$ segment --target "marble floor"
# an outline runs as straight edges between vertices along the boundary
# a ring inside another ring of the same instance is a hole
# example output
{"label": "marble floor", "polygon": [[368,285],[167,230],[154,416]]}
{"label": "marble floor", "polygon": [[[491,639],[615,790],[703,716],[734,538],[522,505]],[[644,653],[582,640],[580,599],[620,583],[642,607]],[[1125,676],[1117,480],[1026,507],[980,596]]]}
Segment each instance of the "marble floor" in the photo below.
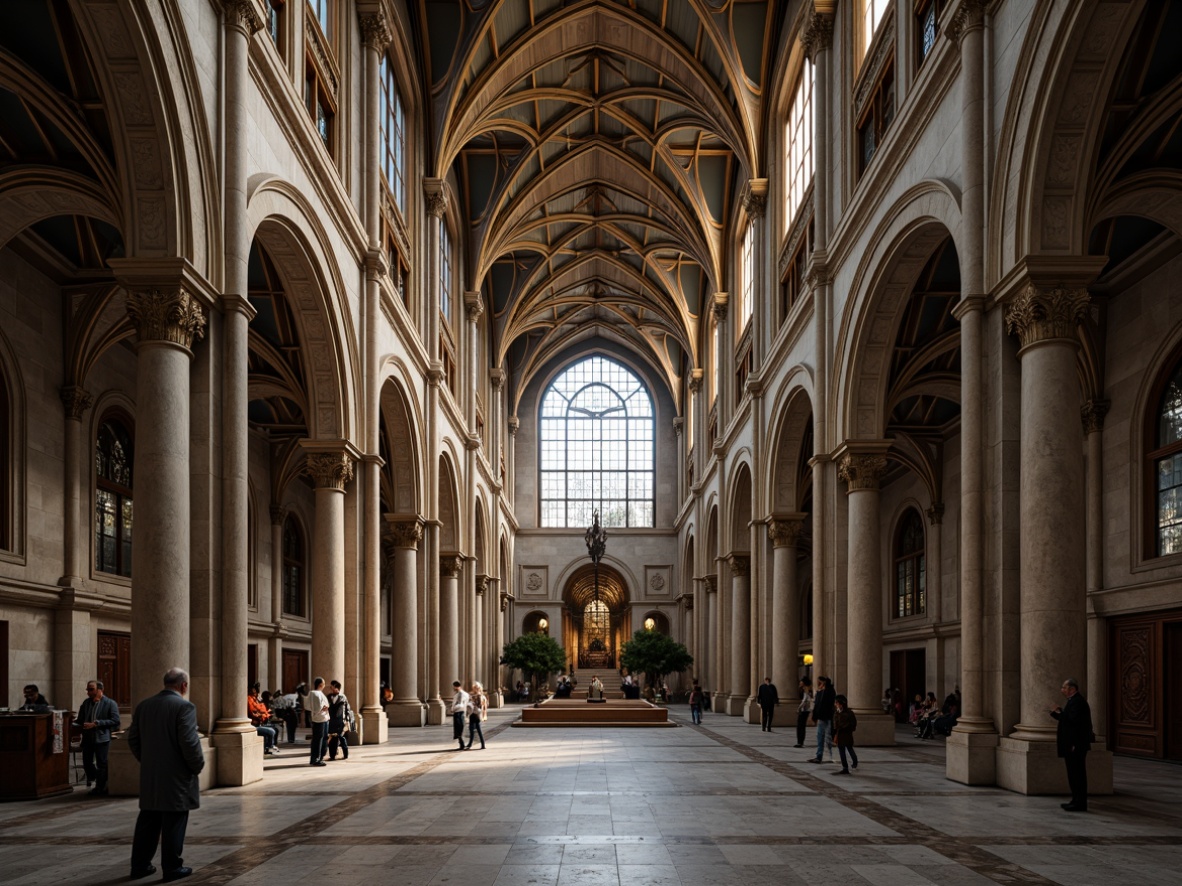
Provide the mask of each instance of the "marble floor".
{"label": "marble floor", "polygon": [[[458,884],[466,886],[705,886],[709,884],[869,884],[900,886],[916,884],[1035,883],[1182,883],[1182,766],[1116,758],[1114,797],[1094,797],[1088,815],[1063,813],[1059,797],[1026,797],[991,788],[966,788],[943,778],[944,744],[916,742],[902,729],[895,749],[865,749],[852,777],[834,777],[837,766],[809,764],[788,730],[766,733],[735,718],[708,714],[703,728],[689,726],[684,707],[673,710],[679,729],[562,730],[509,728],[515,707],[490,712],[487,751],[452,752],[449,726],[394,731],[389,744],[354,749],[349,760],[318,769],[307,767],[305,746],[284,746],[281,756],[267,758],[265,780],[243,788],[210,790],[190,819],[184,859],[196,869],[190,883],[340,886]],[[7,884],[99,884],[125,881],[136,808],[135,799],[89,799],[82,788],[72,796],[0,806],[0,882]]]}

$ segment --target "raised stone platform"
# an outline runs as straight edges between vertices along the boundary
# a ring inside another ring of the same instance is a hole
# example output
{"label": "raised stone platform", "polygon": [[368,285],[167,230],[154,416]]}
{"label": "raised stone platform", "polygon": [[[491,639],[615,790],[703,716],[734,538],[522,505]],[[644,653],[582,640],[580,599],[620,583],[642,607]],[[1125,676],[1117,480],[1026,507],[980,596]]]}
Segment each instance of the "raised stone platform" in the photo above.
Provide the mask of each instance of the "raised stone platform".
{"label": "raised stone platform", "polygon": [[510,725],[518,727],[674,727],[679,724],[669,720],[667,709],[641,700],[627,700],[611,699],[597,704],[578,699],[551,699],[532,706],[522,707],[521,718]]}

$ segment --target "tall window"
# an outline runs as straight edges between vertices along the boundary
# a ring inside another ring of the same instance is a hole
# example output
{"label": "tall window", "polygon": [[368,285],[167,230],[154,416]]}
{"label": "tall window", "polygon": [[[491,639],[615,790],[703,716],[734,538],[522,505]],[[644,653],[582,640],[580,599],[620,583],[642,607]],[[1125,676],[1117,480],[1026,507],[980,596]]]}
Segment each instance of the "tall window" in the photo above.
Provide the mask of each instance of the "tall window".
{"label": "tall window", "polygon": [[741,292],[739,309],[740,313],[738,326],[740,336],[745,329],[753,314],[753,310],[755,271],[755,225],[748,223],[742,242],[741,257]]}
{"label": "tall window", "polygon": [[893,120],[895,112],[895,88],[893,70],[893,64],[887,63],[875,84],[871,96],[864,109],[858,123],[859,173],[864,172],[876,154],[888,128]]}
{"label": "tall window", "polygon": [[874,36],[893,0],[863,0],[863,28],[861,49],[864,56],[873,41]]}
{"label": "tall window", "polygon": [[282,54],[282,49],[284,0],[267,0],[266,4],[267,18],[267,32]]}
{"label": "tall window", "polygon": [[542,399],[539,423],[541,510],[541,527],[584,527],[591,524],[593,509],[599,509],[602,524],[611,527],[652,527],[654,523],[654,415],[651,397],[641,381],[626,367],[597,355],[570,366],[552,382]]}
{"label": "tall window", "polygon": [[118,416],[108,415],[100,425],[95,448],[96,470],[95,517],[95,571],[131,577],[133,512],[132,503],[133,475],[133,439],[126,423]]}
{"label": "tall window", "polygon": [[388,59],[384,56],[381,65],[382,102],[381,113],[381,131],[384,150],[383,171],[395,205],[404,217],[406,212],[405,199],[405,152],[406,148],[405,127],[405,114],[394,70]]}
{"label": "tall window", "polygon": [[787,119],[785,136],[786,158],[785,198],[786,204],[785,227],[790,229],[814,176],[812,95],[814,80],[813,64],[806,59],[797,85]]}
{"label": "tall window", "polygon": [[1156,419],[1156,433],[1151,440],[1149,457],[1152,465],[1154,482],[1155,554],[1161,556],[1182,553],[1182,362],[1178,362],[1166,383],[1157,404]]}
{"label": "tall window", "polygon": [[11,487],[13,471],[10,454],[10,440],[12,421],[6,379],[0,368],[0,550],[11,550],[14,545],[12,525],[13,521]]}
{"label": "tall window", "polygon": [[939,19],[945,4],[945,0],[918,0],[915,7],[916,61],[916,67],[921,66],[936,45],[936,40],[940,32],[939,25]]}
{"label": "tall window", "polygon": [[901,618],[921,614],[925,611],[926,567],[925,561],[924,530],[922,519],[916,510],[910,508],[898,527],[895,546],[895,618]]}
{"label": "tall window", "polygon": [[308,8],[312,17],[318,24],[322,33],[331,42],[334,37],[332,22],[334,0],[308,0]]}
{"label": "tall window", "polygon": [[283,614],[306,618],[306,600],[304,591],[305,571],[305,547],[301,529],[298,522],[292,515],[288,515],[284,523],[283,534],[282,568],[283,572]]}
{"label": "tall window", "polygon": [[440,291],[439,300],[440,310],[445,319],[451,323],[451,293],[453,269],[452,264],[452,251],[450,235],[445,219],[441,217],[439,221],[439,285]]}

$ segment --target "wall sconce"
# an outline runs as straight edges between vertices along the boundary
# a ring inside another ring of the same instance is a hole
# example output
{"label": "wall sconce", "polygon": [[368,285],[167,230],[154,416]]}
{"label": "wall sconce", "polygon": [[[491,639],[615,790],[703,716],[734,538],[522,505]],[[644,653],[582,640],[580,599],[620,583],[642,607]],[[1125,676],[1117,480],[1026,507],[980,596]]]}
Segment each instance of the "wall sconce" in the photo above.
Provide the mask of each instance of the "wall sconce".
{"label": "wall sconce", "polygon": [[543,617],[538,620],[538,627],[540,631],[547,631],[549,624],[548,619]]}
{"label": "wall sconce", "polygon": [[644,620],[643,625],[646,631],[653,631],[656,626],[656,621],[651,617],[649,617]]}
{"label": "wall sconce", "polygon": [[814,659],[813,654],[803,654],[802,659],[804,666],[812,666]]}

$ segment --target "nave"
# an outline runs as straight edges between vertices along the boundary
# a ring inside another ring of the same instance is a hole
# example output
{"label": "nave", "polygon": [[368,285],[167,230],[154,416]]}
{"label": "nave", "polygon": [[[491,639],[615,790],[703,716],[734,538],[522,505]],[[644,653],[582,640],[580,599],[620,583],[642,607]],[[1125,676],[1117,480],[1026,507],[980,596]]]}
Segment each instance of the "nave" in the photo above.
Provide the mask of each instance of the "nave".
{"label": "nave", "polygon": [[[265,780],[247,786],[209,790],[190,819],[184,859],[196,869],[191,883],[253,884],[302,883],[401,886],[454,883],[476,886],[690,886],[757,884],[983,884],[993,882],[1088,884],[1171,882],[1182,864],[1182,769],[1162,762],[1116,757],[1116,795],[1095,798],[1089,815],[1062,816],[1055,796],[1024,796],[993,787],[967,787],[946,779],[943,742],[917,742],[901,726],[896,747],[864,749],[854,778],[834,779],[835,766],[809,766],[788,729],[764,733],[731,717],[707,713],[703,728],[569,731],[509,728],[517,707],[490,710],[487,751],[452,752],[447,728],[393,731],[389,743],[356,748],[348,761],[309,773],[303,744],[284,745],[282,755],[267,760]],[[105,884],[125,881],[136,799],[86,800],[78,792],[71,797],[0,806],[0,866],[5,884]],[[689,713],[678,705],[670,713],[686,725]]]}

